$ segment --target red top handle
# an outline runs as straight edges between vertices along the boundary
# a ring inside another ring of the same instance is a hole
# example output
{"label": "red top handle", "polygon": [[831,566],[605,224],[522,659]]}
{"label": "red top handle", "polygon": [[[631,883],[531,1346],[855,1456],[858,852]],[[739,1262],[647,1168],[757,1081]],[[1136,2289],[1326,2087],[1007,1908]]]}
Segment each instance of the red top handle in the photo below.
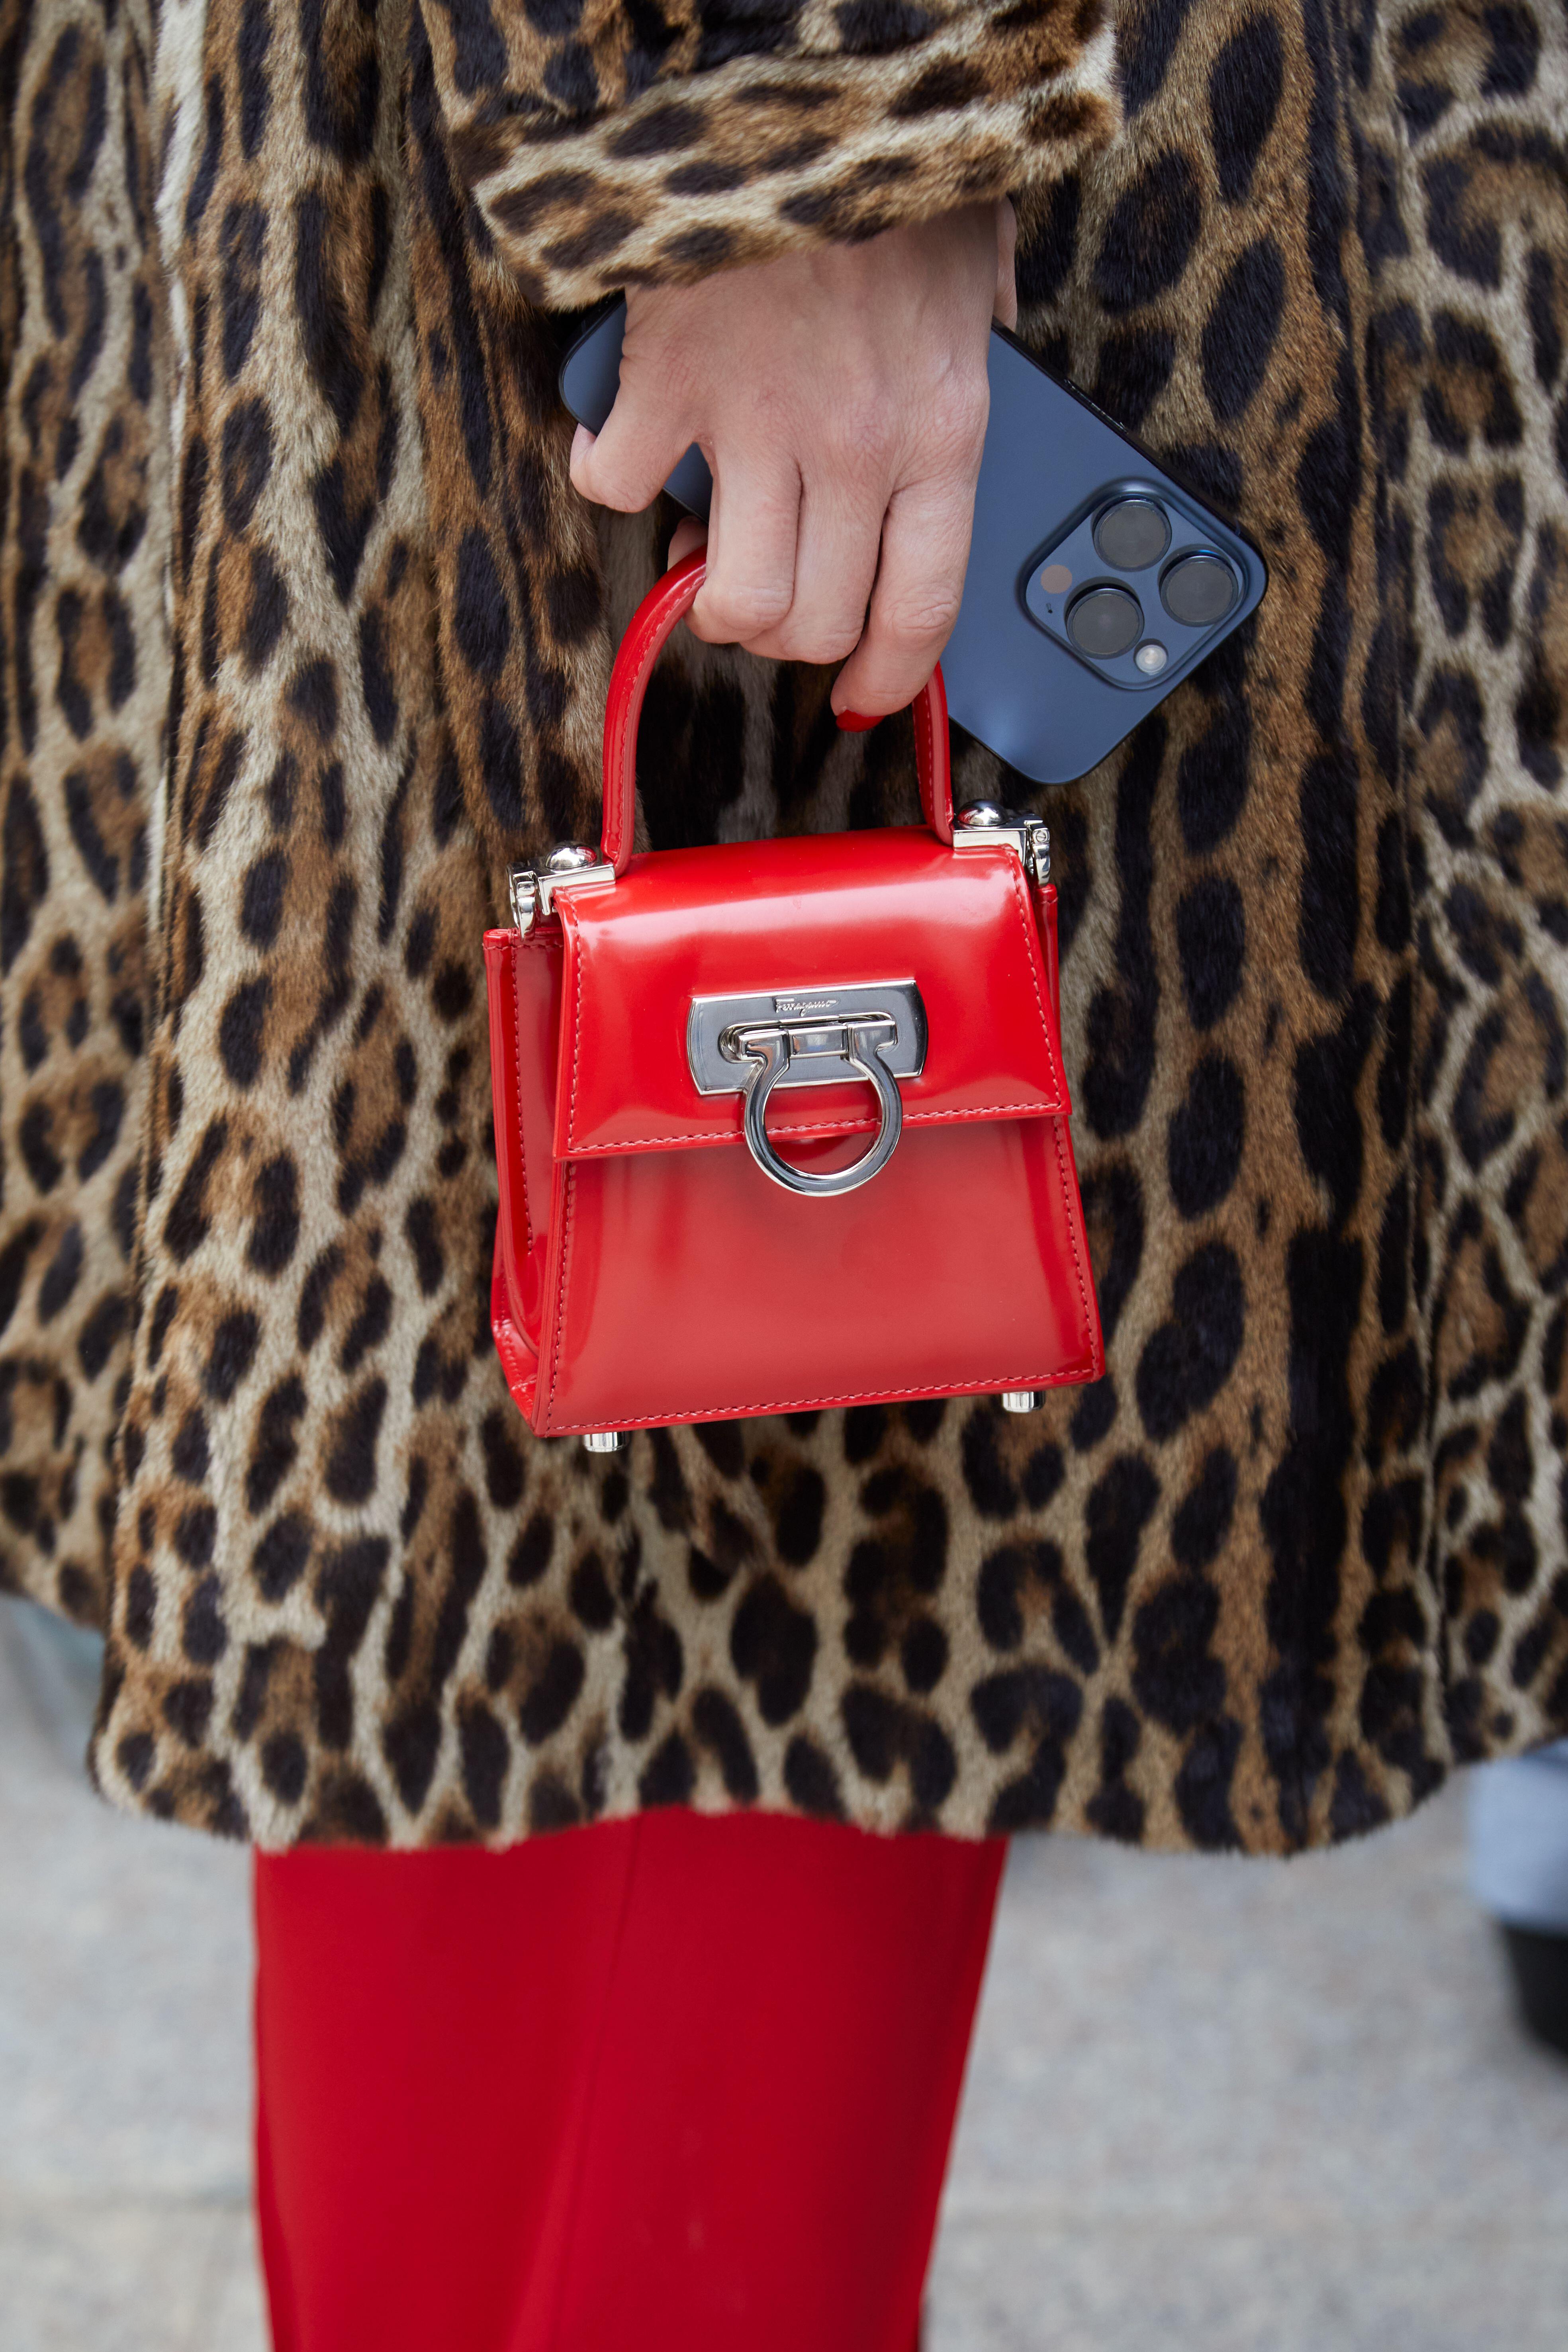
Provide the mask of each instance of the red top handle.
{"label": "red top handle", "polygon": [[[637,731],[649,675],[665,641],[693,604],[706,575],[706,551],[700,547],[661,578],[638,608],[617,651],[610,683],[605,731],[602,857],[620,876],[631,856],[635,824]],[[913,704],[918,775],[924,817],[939,839],[951,847],[953,829],[948,713],[940,667],[935,670]]]}

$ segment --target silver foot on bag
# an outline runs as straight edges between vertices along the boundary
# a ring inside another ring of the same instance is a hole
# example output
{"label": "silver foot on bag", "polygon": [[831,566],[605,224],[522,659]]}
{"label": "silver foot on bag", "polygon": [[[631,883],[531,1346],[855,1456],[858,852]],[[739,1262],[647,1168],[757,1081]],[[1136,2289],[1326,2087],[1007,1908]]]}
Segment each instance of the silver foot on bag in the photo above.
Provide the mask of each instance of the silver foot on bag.
{"label": "silver foot on bag", "polygon": [[584,1448],[589,1454],[615,1454],[626,1443],[624,1433],[614,1431],[596,1431],[584,1433],[583,1442]]}
{"label": "silver foot on bag", "polygon": [[1001,1402],[1005,1412],[1014,1414],[1026,1414],[1038,1410],[1044,1401],[1043,1392],[1036,1391],[1014,1391],[1002,1392]]}

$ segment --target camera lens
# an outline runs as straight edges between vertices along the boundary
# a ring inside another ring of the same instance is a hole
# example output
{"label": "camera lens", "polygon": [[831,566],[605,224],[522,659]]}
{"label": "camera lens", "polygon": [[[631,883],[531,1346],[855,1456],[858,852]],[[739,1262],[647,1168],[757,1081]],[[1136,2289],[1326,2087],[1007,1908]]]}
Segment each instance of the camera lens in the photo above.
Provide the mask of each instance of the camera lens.
{"label": "camera lens", "polygon": [[1183,557],[1171,566],[1161,584],[1161,595],[1166,609],[1175,620],[1190,627],[1210,626],[1223,619],[1232,608],[1239,593],[1235,575],[1228,563],[1214,553],[1200,552]]}
{"label": "camera lens", "polygon": [[1067,615],[1067,630],[1072,643],[1086,657],[1097,660],[1111,659],[1126,652],[1142,634],[1143,619],[1139,603],[1129,592],[1115,586],[1100,586],[1087,590],[1071,604]]}
{"label": "camera lens", "polygon": [[1093,529],[1094,544],[1103,562],[1120,570],[1133,571],[1148,568],[1163,556],[1170,541],[1170,529],[1164,511],[1147,499],[1127,498],[1110,507],[1099,519]]}

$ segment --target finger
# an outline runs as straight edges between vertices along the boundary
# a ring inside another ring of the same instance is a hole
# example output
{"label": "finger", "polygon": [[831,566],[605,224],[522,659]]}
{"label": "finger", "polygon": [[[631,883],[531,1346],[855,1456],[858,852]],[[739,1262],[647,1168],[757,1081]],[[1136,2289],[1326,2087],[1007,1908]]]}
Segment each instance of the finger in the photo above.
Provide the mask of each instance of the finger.
{"label": "finger", "polygon": [[580,425],[574,438],[570,470],[574,487],[589,500],[621,512],[639,512],[651,504],[693,437],[677,408],[651,402],[624,384],[604,426],[596,436]]}
{"label": "finger", "polygon": [[784,620],[793,602],[801,480],[793,467],[763,472],[742,471],[734,460],[726,465],[721,453],[714,466],[715,489],[709,520],[707,575],[688,622],[696,635],[710,643],[753,646]]}
{"label": "finger", "polygon": [[879,563],[884,504],[881,494],[858,503],[807,481],[803,489],[795,560],[794,590],[790,610],[779,625],[752,642],[754,650],[770,658],[823,664],[843,662],[860,641]]}
{"label": "finger", "polygon": [[997,205],[997,278],[993,315],[997,321],[1010,331],[1016,329],[1018,310],[1016,274],[1017,226],[1016,210],[1010,198],[1004,196]]}
{"label": "finger", "polygon": [[831,698],[834,710],[872,717],[906,707],[929,678],[950,635],[962,599],[973,516],[973,476],[966,482],[942,481],[899,491],[890,502],[882,530],[881,554],[867,627],[857,648],[835,682]]}
{"label": "finger", "polygon": [[668,566],[672,569],[707,541],[707,526],[698,518],[687,517],[678,525],[670,541],[668,557]]}

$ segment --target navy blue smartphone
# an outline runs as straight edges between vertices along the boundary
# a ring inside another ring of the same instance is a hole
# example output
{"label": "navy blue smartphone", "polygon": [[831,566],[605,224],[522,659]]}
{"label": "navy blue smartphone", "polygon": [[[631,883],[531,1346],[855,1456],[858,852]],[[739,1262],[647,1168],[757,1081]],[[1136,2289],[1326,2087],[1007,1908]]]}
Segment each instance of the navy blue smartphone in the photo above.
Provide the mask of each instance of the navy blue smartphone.
{"label": "navy blue smartphone", "polygon": [[[1097,765],[1173,687],[1257,608],[1268,582],[1258,551],[1161,469],[1083,397],[1048,373],[1002,328],[993,328],[989,357],[990,415],[977,489],[972,544],[961,612],[942,663],[951,712],[963,727],[1025,776],[1041,783],[1069,782]],[[574,344],[561,367],[560,393],[572,415],[596,432],[607,419],[617,391],[626,308],[617,300]],[[713,483],[705,460],[693,446],[668,478],[669,495],[697,516],[707,518]]]}

